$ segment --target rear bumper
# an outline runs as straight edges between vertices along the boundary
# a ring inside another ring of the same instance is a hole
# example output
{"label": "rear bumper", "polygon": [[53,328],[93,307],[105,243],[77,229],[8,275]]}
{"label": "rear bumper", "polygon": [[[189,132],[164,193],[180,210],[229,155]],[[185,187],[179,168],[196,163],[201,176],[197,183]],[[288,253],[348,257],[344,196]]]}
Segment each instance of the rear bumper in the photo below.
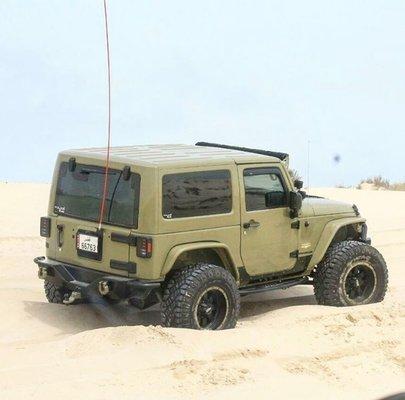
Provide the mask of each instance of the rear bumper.
{"label": "rear bumper", "polygon": [[115,275],[110,275],[97,271],[61,262],[45,257],[38,257],[33,260],[38,266],[38,277],[51,282],[59,286],[63,286],[75,292],[79,292],[83,298],[89,298],[106,295],[111,298],[125,300],[129,299],[133,305],[141,309],[146,308],[158,302],[161,297],[161,282],[142,281]]}

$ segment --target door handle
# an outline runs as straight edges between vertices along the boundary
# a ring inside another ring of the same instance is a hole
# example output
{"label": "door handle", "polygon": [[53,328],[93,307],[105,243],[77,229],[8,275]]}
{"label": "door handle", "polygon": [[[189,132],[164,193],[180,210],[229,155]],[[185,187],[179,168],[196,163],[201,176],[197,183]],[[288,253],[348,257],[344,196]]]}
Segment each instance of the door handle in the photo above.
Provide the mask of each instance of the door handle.
{"label": "door handle", "polygon": [[252,219],[248,222],[243,224],[243,228],[245,229],[256,228],[260,226],[260,222],[256,221]]}

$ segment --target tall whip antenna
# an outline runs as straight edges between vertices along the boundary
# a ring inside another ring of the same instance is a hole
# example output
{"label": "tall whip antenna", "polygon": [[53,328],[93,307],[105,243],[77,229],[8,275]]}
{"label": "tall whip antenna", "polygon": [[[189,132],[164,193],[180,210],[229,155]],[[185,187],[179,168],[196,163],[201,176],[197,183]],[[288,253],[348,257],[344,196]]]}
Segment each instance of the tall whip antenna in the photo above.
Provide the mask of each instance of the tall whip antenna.
{"label": "tall whip antenna", "polygon": [[100,230],[102,224],[105,206],[106,197],[108,188],[108,177],[110,158],[111,134],[111,76],[110,53],[109,41],[108,22],[107,4],[106,0],[103,0],[104,6],[105,31],[106,47],[107,61],[108,83],[108,113],[107,144],[107,150],[106,159],[104,180],[103,191],[102,199],[100,207],[99,224],[98,229]]}

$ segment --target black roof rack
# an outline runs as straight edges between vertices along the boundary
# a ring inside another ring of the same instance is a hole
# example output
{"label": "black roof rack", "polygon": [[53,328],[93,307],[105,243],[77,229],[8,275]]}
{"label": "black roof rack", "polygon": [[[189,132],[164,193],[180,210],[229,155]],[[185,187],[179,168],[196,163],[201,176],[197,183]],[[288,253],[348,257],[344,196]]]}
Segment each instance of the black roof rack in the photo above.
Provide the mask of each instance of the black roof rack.
{"label": "black roof rack", "polygon": [[243,147],[233,146],[221,144],[212,143],[204,142],[198,142],[194,145],[198,146],[209,147],[214,147],[235,150],[258,154],[275,157],[280,159],[282,161],[288,158],[290,156],[286,153],[269,151],[258,149],[254,149]]}

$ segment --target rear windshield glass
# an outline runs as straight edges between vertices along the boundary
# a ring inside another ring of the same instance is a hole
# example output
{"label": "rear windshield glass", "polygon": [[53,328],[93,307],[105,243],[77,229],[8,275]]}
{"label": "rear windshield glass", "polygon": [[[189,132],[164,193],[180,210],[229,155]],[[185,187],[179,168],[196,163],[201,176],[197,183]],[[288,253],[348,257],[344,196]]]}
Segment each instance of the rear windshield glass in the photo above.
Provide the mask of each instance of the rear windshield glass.
{"label": "rear windshield glass", "polygon": [[163,217],[167,219],[198,216],[228,213],[232,211],[231,181],[230,172],[227,170],[219,170],[215,171],[207,171],[173,174],[163,176]]}
{"label": "rear windshield glass", "polygon": [[[99,217],[100,208],[104,184],[105,168],[91,166],[80,164],[76,164],[74,171],[70,171],[67,162],[61,162],[56,192],[54,209],[55,213],[74,217],[86,220],[97,221]],[[103,222],[123,226],[136,228],[138,223],[139,196],[140,188],[140,175],[132,172],[128,180],[124,179],[122,171],[109,169],[108,174],[108,187],[103,218]]]}

